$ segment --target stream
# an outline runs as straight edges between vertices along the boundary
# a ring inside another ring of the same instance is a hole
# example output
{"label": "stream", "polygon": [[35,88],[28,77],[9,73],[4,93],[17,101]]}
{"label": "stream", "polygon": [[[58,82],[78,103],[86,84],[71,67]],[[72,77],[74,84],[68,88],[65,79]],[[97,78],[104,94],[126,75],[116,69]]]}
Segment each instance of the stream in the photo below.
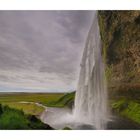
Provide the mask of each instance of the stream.
{"label": "stream", "polygon": [[[87,124],[82,123],[82,124],[77,122],[71,121],[72,111],[71,109],[67,108],[59,108],[47,107],[47,108],[42,114],[40,117],[41,121],[45,123],[50,125],[52,127],[56,129],[62,129],[66,127],[68,127],[74,130],[95,130],[95,127],[93,125],[89,124],[85,123]],[[108,121],[107,125],[106,130],[138,130],[140,129],[140,125],[126,118],[120,116],[116,114],[113,114]],[[69,117],[71,119],[69,119],[70,121],[65,121],[65,117],[63,118],[64,120],[58,120],[60,116],[65,116]]]}
{"label": "stream", "polygon": [[[69,108],[61,108],[51,107],[47,107],[39,103],[31,102],[22,101],[18,103],[27,104],[35,104],[44,108],[45,109],[40,116],[40,120],[46,124],[48,124],[52,127],[56,129],[64,129],[62,128],[68,127],[75,130],[95,130],[94,126],[87,124],[69,121],[70,122],[65,121],[64,117],[63,120],[57,121],[60,115],[61,116],[65,116],[70,117],[72,116],[72,110]],[[110,118],[110,119],[107,124],[107,130],[138,130],[140,129],[140,125],[126,118],[120,116],[116,114],[113,114]]]}

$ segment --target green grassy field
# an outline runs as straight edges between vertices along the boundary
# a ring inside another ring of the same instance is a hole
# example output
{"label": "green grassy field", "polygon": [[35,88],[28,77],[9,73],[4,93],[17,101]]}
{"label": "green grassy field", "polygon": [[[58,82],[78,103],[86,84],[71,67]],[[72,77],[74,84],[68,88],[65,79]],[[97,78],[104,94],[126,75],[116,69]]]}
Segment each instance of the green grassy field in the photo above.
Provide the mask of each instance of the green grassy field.
{"label": "green grassy field", "polygon": [[[75,94],[74,92],[72,93],[67,94],[61,93],[12,93],[8,94],[4,93],[0,93],[0,129],[24,129],[52,129],[51,127],[41,122],[38,118],[38,117],[44,110],[45,109],[44,106],[50,107],[71,107],[73,104]],[[36,104],[34,103],[38,103],[43,105],[43,106],[39,106]],[[67,129],[69,128],[64,128]]]}
{"label": "green grassy field", "polygon": [[36,102],[40,103],[44,105],[48,105],[51,101],[56,101],[65,94],[61,93],[15,93],[17,94],[13,93],[9,94],[4,93],[0,93],[0,103],[13,102],[19,102],[23,101],[32,102]]}
{"label": "green grassy field", "polygon": [[33,104],[29,103],[28,104],[22,103],[19,102],[30,102],[39,103],[46,106],[56,106],[53,103],[58,101],[61,97],[63,97],[64,94],[62,93],[12,93],[8,94],[4,93],[0,93],[0,104],[4,105],[8,105],[9,107],[17,109],[22,110],[26,113],[28,114],[39,115],[42,111],[43,113],[44,108],[40,106],[36,106],[38,105],[31,103]]}

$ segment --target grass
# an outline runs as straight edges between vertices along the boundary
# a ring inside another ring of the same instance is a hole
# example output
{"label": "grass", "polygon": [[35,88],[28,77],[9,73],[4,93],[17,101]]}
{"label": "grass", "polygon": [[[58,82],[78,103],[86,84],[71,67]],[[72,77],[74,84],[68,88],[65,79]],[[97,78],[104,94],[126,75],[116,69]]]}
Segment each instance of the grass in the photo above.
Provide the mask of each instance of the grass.
{"label": "grass", "polygon": [[0,105],[0,129],[16,130],[19,129],[23,130],[24,129],[52,129],[51,127],[43,123],[33,115],[28,115],[23,112],[23,111],[11,108],[7,106]]}
{"label": "grass", "polygon": [[33,103],[29,103],[25,104],[26,103],[11,102],[5,102],[7,103],[3,103],[3,105],[7,105],[12,108],[19,109],[17,110],[22,110],[24,113],[29,114],[35,115],[39,115],[43,112],[45,108],[44,108],[41,106],[37,106],[37,105]]}
{"label": "grass", "polygon": [[51,106],[52,102],[56,102],[65,94],[61,93],[45,93],[47,94],[43,93],[10,93],[12,94],[1,93],[0,96],[0,104],[4,105],[8,105],[9,107],[17,109],[22,110],[27,114],[37,115],[41,114],[44,110],[44,108],[35,104],[31,103],[26,104],[24,103],[18,103],[23,101],[27,102],[31,102],[38,103],[42,104],[46,106]]}
{"label": "grass", "polygon": [[19,102],[23,101],[30,102],[35,102],[40,103],[47,106],[51,103],[49,102],[56,101],[65,94],[61,93],[45,93],[47,94],[43,93],[19,93],[15,94],[15,93],[12,94],[0,93],[0,103],[15,102]]}
{"label": "grass", "polygon": [[[72,93],[66,94],[58,94],[50,93],[52,94],[46,93],[48,94],[35,93],[37,94],[29,93],[11,94],[0,94],[0,129],[7,129],[11,130],[20,129],[44,129],[52,129],[51,127],[45,124],[43,124],[39,119],[35,118],[44,111],[44,107],[36,105],[35,103],[39,103],[50,107],[67,107],[65,106],[71,107],[74,101],[75,92]],[[22,101],[27,102],[33,102],[31,103],[22,103]],[[65,128],[65,130],[68,130],[70,128]],[[2,103],[2,107],[1,105]]]}
{"label": "grass", "polygon": [[67,107],[65,106],[69,107],[73,107],[72,106],[74,102],[75,94],[75,92],[71,92],[73,93],[68,93],[63,96],[56,101],[51,102],[50,105],[50,106],[55,107]]}
{"label": "grass", "polygon": [[[23,110],[25,114],[40,115],[44,110],[44,108],[35,104],[34,103],[38,103],[39,103],[48,107],[62,107],[66,106],[71,107],[74,101],[74,92],[72,93],[67,94],[61,93],[20,93],[14,94],[16,93],[10,94],[0,94],[0,104],[9,106],[9,107],[21,110]],[[33,103],[21,103],[19,103],[23,101],[26,102],[35,102]]]}
{"label": "grass", "polygon": [[112,108],[116,111],[121,115],[139,124],[140,124],[140,103],[134,100],[135,101],[126,99],[119,99],[121,100],[113,101],[112,104]]}
{"label": "grass", "polygon": [[[59,107],[72,106],[74,99],[75,93],[73,92],[74,93],[64,94],[60,94],[49,93],[45,94],[37,93],[36,94],[30,93],[10,94],[0,94],[0,103],[2,106],[0,105],[0,129],[7,129],[11,130],[20,129],[44,129],[52,129],[52,128],[45,124],[43,124],[39,119],[35,118],[44,111],[44,107],[36,105],[35,103],[39,103],[50,107]],[[27,102],[33,102],[31,103],[22,103],[22,101]],[[65,130],[68,130],[70,128],[65,128]]]}
{"label": "grass", "polygon": [[18,111],[14,109],[11,109],[7,107],[6,109],[6,106],[3,110],[3,112],[0,117],[0,129],[20,129],[20,128],[24,129],[28,129],[28,124],[29,122],[24,115],[22,111]]}

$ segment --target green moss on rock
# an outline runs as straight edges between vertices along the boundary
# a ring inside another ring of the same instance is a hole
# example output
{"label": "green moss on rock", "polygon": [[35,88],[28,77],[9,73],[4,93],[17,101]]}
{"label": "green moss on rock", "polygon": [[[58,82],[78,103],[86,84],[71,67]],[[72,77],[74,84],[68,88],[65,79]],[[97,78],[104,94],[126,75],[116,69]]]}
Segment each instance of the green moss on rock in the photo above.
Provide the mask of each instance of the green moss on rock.
{"label": "green moss on rock", "polygon": [[140,124],[140,103],[132,100],[122,99],[121,100],[115,101],[113,101],[112,106],[113,109],[123,116],[139,124]]}

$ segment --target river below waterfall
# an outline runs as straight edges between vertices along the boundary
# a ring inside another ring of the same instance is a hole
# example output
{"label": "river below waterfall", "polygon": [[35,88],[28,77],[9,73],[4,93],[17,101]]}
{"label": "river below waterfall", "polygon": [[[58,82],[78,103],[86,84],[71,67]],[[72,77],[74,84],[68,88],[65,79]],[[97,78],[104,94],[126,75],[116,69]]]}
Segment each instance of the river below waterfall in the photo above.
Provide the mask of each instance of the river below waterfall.
{"label": "river below waterfall", "polygon": [[[47,108],[42,114],[40,117],[41,121],[47,124],[48,124],[55,129],[62,129],[66,127],[70,128],[74,130],[95,130],[95,127],[93,125],[84,123],[85,122],[81,123],[75,122],[71,120],[71,121],[62,120],[58,119],[61,117],[62,119],[64,115],[64,119],[67,113],[67,116],[72,117],[72,110],[68,108],[59,108],[47,107]],[[109,130],[138,130],[140,129],[140,125],[139,125],[132,121],[126,118],[124,118],[116,114],[112,115],[114,116],[111,116],[109,121],[108,121],[106,129]],[[58,121],[59,120],[61,121]]]}

